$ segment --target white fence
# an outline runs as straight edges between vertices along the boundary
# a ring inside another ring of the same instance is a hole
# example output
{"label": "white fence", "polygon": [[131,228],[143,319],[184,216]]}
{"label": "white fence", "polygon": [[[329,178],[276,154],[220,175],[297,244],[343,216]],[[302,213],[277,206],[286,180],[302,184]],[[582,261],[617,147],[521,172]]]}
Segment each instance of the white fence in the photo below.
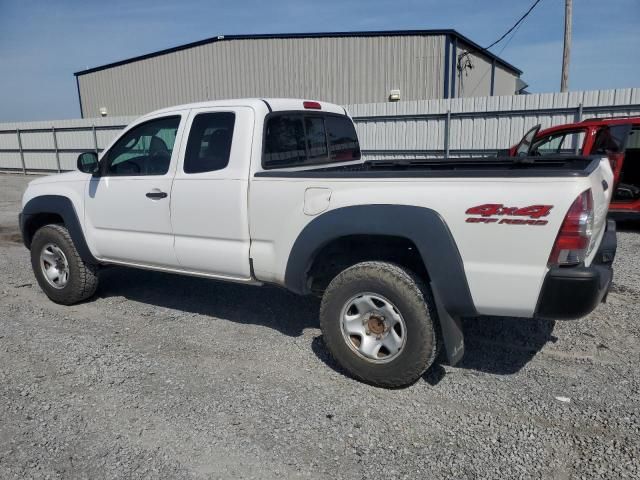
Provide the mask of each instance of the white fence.
{"label": "white fence", "polygon": [[[640,116],[640,88],[497,97],[485,97],[355,105],[346,106],[355,121],[365,159],[398,157],[407,158],[429,158],[491,155],[516,143],[529,128],[539,123],[544,127],[578,121],[588,118],[610,116]],[[77,153],[89,150],[101,151],[121,129],[136,117],[108,117],[104,118],[0,124],[0,169],[27,172],[53,172],[75,169]]]}
{"label": "white fence", "polygon": [[113,117],[109,118],[62,120],[34,122],[7,123],[0,124],[0,170],[31,172],[51,172],[76,169],[76,160],[79,153],[88,150],[101,151],[123,127],[132,121],[136,117]]}
{"label": "white fence", "polygon": [[347,107],[356,122],[361,145],[368,159],[396,157],[409,158],[422,158],[491,155],[516,143],[528,129],[540,123],[544,129],[549,126],[575,122],[594,117],[627,116],[640,115],[640,88],[495,97],[485,97],[356,105]]}

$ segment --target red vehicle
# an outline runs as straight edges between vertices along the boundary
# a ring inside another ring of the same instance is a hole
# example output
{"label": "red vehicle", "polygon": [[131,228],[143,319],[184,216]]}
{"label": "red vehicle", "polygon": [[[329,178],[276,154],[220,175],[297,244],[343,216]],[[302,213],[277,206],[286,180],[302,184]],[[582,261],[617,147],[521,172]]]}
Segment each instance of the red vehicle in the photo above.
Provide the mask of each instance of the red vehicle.
{"label": "red vehicle", "polygon": [[591,118],[578,123],[566,124],[541,130],[539,125],[529,130],[520,142],[509,150],[509,156],[516,156],[577,155],[608,155],[614,174],[614,194],[610,206],[610,214],[617,219],[640,219],[640,117],[626,117],[624,118]]}

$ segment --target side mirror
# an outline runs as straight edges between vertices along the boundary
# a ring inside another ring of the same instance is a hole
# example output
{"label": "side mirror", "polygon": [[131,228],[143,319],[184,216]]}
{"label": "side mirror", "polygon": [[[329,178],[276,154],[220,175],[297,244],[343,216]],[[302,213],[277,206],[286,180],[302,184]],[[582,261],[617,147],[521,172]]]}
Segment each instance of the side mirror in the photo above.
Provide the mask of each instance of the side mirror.
{"label": "side mirror", "polygon": [[82,152],[78,157],[77,162],[77,166],[78,170],[84,173],[95,174],[98,170],[98,166],[99,166],[97,153],[93,152]]}

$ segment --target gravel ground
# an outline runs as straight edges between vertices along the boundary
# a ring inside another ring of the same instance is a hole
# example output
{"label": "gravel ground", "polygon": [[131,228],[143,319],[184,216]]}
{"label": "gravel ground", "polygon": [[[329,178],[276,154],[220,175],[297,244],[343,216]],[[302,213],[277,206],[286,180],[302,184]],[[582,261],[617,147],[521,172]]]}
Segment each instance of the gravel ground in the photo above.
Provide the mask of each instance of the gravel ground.
{"label": "gravel ground", "polygon": [[638,478],[640,474],[640,307],[639,230],[628,227],[620,234],[614,286],[608,301],[584,320],[564,322],[488,317],[465,321],[467,353],[459,367],[437,366],[414,386],[399,390],[376,389],[347,378],[329,359],[318,329],[318,300],[293,296],[282,289],[249,287],[124,268],[104,269],[96,298],[69,308],[51,303],[39,289],[32,274],[27,250],[19,243],[16,221],[20,196],[28,179],[15,175],[0,175],[0,478],[449,478]]}

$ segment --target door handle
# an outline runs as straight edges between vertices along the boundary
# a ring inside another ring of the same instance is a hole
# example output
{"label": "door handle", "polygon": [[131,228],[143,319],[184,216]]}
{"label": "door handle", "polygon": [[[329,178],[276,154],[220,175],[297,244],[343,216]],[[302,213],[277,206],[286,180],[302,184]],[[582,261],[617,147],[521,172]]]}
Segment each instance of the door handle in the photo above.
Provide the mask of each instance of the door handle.
{"label": "door handle", "polygon": [[165,192],[152,192],[154,191],[146,193],[146,197],[153,199],[160,199],[165,198],[169,195]]}

